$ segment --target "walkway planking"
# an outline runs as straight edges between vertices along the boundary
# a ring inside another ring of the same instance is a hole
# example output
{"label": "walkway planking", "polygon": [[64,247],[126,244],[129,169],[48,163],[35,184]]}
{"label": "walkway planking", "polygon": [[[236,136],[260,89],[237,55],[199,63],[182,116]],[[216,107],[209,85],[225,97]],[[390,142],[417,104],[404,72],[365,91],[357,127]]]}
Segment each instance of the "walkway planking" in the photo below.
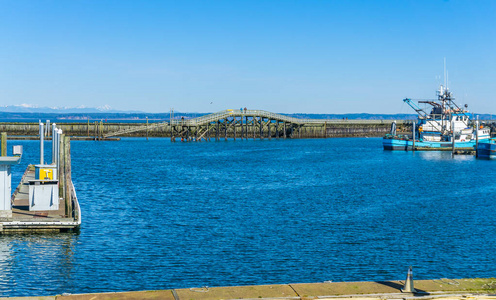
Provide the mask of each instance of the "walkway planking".
{"label": "walkway planking", "polygon": [[65,214],[65,201],[61,198],[59,198],[59,209],[55,211],[56,210],[44,211],[29,211],[29,181],[35,179],[35,170],[33,165],[29,165],[22,178],[21,182],[12,197],[13,201],[12,213],[13,219],[21,221],[34,220],[32,219],[42,220],[47,221],[45,220],[73,221],[73,218],[67,218]]}

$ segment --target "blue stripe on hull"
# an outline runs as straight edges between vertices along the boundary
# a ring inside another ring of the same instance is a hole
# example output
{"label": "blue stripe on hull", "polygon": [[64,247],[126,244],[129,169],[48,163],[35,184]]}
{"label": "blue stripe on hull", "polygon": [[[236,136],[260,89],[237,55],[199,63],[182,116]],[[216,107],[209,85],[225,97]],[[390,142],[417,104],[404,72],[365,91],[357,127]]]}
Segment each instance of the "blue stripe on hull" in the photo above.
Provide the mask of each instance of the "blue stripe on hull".
{"label": "blue stripe on hull", "polygon": [[[393,139],[383,138],[383,146],[385,150],[412,150],[413,144],[413,140],[407,140]],[[435,142],[415,141],[415,148],[429,148],[435,150],[448,150],[452,149],[452,142]],[[455,142],[455,149],[464,148],[471,148],[475,147],[475,141],[469,141],[465,142]]]}
{"label": "blue stripe on hull", "polygon": [[404,140],[394,139],[388,139],[384,138],[383,140],[383,144],[384,150],[411,150],[411,145],[408,144],[408,141]]}

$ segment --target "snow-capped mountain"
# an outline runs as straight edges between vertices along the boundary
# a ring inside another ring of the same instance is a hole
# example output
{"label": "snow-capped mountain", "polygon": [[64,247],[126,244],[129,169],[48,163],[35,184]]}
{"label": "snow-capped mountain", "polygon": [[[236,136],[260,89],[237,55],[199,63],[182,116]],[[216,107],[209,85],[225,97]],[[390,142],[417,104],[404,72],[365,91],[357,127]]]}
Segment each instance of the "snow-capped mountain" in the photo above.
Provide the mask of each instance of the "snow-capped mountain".
{"label": "snow-capped mountain", "polygon": [[40,107],[36,105],[28,104],[22,104],[18,105],[12,105],[0,106],[0,112],[29,113],[59,113],[63,114],[72,113],[103,113],[101,112],[110,113],[143,113],[140,111],[131,111],[113,110],[110,105],[105,105],[94,108],[88,107],[82,105],[77,107]]}

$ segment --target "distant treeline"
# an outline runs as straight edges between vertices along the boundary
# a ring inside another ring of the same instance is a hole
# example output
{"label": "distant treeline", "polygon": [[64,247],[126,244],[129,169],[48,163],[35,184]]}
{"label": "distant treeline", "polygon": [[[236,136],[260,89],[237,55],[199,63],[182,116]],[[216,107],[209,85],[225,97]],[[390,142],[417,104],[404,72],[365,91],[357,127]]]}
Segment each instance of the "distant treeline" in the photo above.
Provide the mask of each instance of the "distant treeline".
{"label": "distant treeline", "polygon": [[[170,114],[168,113],[89,113],[80,114],[76,113],[59,114],[51,113],[0,112],[0,121],[35,122],[39,120],[47,120],[63,122],[92,122],[101,120],[106,121],[144,122],[148,116],[149,121],[161,120],[166,121],[170,119]],[[361,113],[339,114],[320,114],[294,113],[292,114],[282,114],[289,116],[302,119],[338,119],[361,120],[414,120],[418,116],[414,114],[373,114]],[[188,119],[210,114],[208,113],[190,113],[174,112],[174,119],[183,118]],[[485,120],[492,120],[494,115],[486,114],[480,114],[478,119]]]}

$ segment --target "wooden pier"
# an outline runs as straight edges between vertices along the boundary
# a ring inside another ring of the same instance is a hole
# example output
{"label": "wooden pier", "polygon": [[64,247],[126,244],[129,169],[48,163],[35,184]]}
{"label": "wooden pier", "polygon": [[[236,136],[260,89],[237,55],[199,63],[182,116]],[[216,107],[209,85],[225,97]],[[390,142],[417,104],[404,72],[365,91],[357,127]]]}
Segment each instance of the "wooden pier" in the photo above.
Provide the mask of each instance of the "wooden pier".
{"label": "wooden pier", "polygon": [[81,224],[81,211],[71,175],[70,138],[62,135],[60,141],[59,153],[60,157],[59,165],[57,169],[58,179],[55,186],[59,189],[54,198],[58,203],[58,209],[54,210],[30,210],[30,200],[29,194],[30,185],[43,183],[43,181],[35,180],[35,165],[29,165],[23,175],[20,183],[14,192],[11,198],[11,202],[12,206],[11,211],[4,211],[0,218],[0,234],[27,232],[57,232],[78,230]]}
{"label": "wooden pier", "polygon": [[[170,137],[172,142],[178,139],[182,141],[212,141],[227,140],[228,138],[245,140],[249,139],[296,138],[323,138],[341,136],[381,136],[390,130],[392,120],[337,120],[315,119],[300,119],[262,110],[227,110],[191,119],[173,119],[168,122],[153,123],[115,131],[110,131],[102,135],[103,138],[132,135],[138,132],[146,133],[146,137],[157,132],[162,132],[164,136]],[[411,121],[398,121],[399,126],[411,123]]]}

